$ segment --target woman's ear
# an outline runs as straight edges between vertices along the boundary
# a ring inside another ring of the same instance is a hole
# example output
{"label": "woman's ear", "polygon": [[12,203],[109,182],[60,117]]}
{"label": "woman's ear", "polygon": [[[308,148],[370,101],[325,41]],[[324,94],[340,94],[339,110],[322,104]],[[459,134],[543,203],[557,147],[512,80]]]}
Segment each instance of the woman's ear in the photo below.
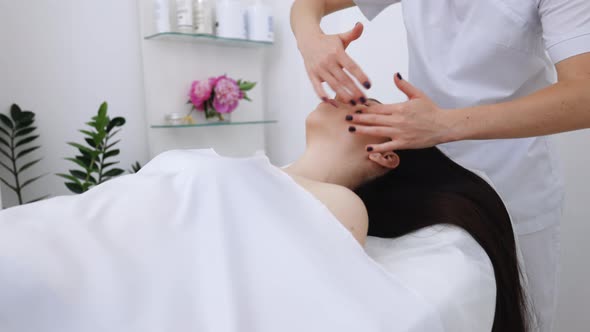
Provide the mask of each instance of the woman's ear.
{"label": "woman's ear", "polygon": [[387,152],[385,153],[374,153],[369,155],[369,159],[383,167],[389,169],[394,169],[398,167],[400,163],[400,159],[398,155],[396,153],[392,152]]}

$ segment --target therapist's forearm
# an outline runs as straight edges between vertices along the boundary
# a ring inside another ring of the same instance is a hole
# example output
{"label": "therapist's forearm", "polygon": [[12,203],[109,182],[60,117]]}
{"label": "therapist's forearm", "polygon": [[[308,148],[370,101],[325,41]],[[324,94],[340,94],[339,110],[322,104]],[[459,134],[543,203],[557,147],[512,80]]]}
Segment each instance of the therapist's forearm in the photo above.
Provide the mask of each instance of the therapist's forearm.
{"label": "therapist's forearm", "polygon": [[320,24],[323,17],[339,10],[354,6],[355,5],[353,0],[295,0],[291,10],[291,28],[298,42],[304,39],[304,37],[310,37],[314,35],[323,34]]}
{"label": "therapist's forearm", "polygon": [[571,80],[557,83],[532,95],[509,102],[458,109],[449,111],[447,119],[452,129],[447,141],[487,139],[497,139],[520,138],[549,135],[569,131],[590,128],[590,79],[582,79],[580,80]]}

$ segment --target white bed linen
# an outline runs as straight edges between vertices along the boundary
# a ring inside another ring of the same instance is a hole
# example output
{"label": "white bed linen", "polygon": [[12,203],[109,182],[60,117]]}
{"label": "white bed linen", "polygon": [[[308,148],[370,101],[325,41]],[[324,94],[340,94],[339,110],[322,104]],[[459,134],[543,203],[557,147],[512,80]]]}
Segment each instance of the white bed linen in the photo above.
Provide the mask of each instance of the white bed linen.
{"label": "white bed linen", "polygon": [[[425,237],[422,231],[397,241],[371,238],[367,246],[370,257],[327,208],[262,156],[240,159],[220,157],[212,150],[169,151],[157,157],[138,174],[118,178],[79,196],[57,198],[0,212],[0,331],[14,332],[155,331],[250,331],[255,332],[298,331],[489,331],[494,304],[489,263],[466,234],[454,230]],[[463,319],[462,329],[454,329],[448,320]]]}

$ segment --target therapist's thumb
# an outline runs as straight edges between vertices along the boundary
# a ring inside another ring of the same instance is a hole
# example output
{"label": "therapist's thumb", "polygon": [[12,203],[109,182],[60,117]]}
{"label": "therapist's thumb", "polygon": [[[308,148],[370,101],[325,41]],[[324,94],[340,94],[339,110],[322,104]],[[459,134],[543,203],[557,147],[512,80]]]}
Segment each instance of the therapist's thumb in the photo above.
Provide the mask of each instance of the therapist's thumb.
{"label": "therapist's thumb", "polygon": [[362,35],[364,28],[363,24],[359,22],[357,22],[353,29],[345,33],[340,34],[339,36],[342,41],[343,45],[345,49],[354,41],[360,38]]}
{"label": "therapist's thumb", "polygon": [[410,100],[413,99],[425,97],[425,95],[420,90],[415,87],[410,83],[408,81],[404,80],[400,73],[397,73],[394,77],[394,81],[399,90],[403,92]]}

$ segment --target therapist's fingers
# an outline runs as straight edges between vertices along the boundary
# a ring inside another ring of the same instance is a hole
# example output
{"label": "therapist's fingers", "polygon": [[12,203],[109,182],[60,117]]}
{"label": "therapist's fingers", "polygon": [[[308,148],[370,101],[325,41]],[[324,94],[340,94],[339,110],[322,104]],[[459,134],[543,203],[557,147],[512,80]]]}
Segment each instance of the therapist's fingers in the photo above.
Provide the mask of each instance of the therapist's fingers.
{"label": "therapist's fingers", "polygon": [[363,112],[363,113],[376,114],[386,115],[390,115],[397,111],[399,108],[399,104],[379,104],[373,103],[375,104],[370,104]]}
{"label": "therapist's fingers", "polygon": [[329,98],[323,86],[321,81],[318,77],[314,75],[310,75],[310,80],[311,78],[312,85],[316,93],[320,98],[322,100],[326,103],[329,99]]}
{"label": "therapist's fingers", "polygon": [[347,115],[345,119],[350,122],[356,124],[369,125],[373,125],[390,126],[390,116],[386,115],[376,114],[356,114],[352,115]]}
{"label": "therapist's fingers", "polygon": [[360,135],[364,135],[376,137],[387,138],[392,138],[394,133],[394,129],[390,127],[382,126],[372,126],[358,125],[354,124],[354,125],[349,126],[348,130],[351,134]]}
{"label": "therapist's fingers", "polygon": [[420,90],[407,81],[403,79],[402,75],[398,72],[394,77],[394,82],[397,87],[401,91],[410,99],[423,98],[427,96]]}
{"label": "therapist's fingers", "polygon": [[367,102],[367,99],[351,78],[342,68],[335,64],[331,66],[330,71],[332,74],[344,88],[348,90],[351,94],[352,98],[349,102],[354,105],[351,101],[353,99],[355,103],[364,104]]}
{"label": "therapist's fingers", "polygon": [[345,53],[340,56],[339,61],[340,65],[344,68],[361,84],[367,89],[371,89],[371,83],[368,77],[360,67],[349,55]]}
{"label": "therapist's fingers", "polygon": [[332,89],[336,94],[337,98],[343,102],[352,104],[354,107],[357,103],[353,96],[344,86],[340,84],[336,77],[332,75],[332,73],[326,70],[321,70],[320,73],[322,80],[326,82]]}
{"label": "therapist's fingers", "polygon": [[357,22],[353,28],[353,29],[347,32],[338,35],[342,42],[343,46],[344,49],[348,48],[349,45],[354,41],[360,38],[361,37],[364,30],[364,26],[361,22]]}
{"label": "therapist's fingers", "polygon": [[400,150],[400,146],[401,146],[400,142],[395,140],[393,140],[381,144],[369,145],[366,147],[366,151],[372,153],[385,153]]}

